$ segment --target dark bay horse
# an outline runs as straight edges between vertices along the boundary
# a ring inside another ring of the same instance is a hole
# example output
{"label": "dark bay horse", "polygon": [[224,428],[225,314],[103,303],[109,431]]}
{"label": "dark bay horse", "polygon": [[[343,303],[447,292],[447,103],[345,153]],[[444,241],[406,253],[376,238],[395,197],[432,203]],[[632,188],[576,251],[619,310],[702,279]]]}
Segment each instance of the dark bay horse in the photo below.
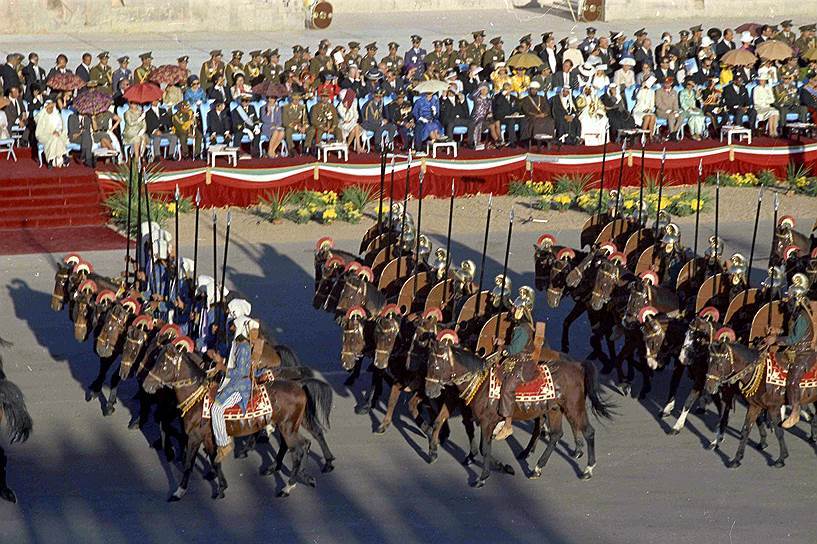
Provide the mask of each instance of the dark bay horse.
{"label": "dark bay horse", "polygon": [[[8,439],[11,444],[25,442],[29,437],[32,431],[32,421],[26,407],[24,397],[19,387],[7,379],[3,369],[3,360],[0,356],[0,424],[5,419],[8,429]],[[6,474],[7,458],[4,450],[0,446],[0,498],[13,503],[18,502],[15,493],[8,487]]]}

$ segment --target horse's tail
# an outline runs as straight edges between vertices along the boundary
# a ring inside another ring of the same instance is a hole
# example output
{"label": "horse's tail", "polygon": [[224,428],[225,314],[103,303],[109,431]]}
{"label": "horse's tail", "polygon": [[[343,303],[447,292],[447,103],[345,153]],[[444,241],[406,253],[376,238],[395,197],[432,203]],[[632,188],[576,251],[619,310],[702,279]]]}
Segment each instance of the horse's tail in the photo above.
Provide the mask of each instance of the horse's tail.
{"label": "horse's tail", "polygon": [[303,389],[307,397],[307,406],[306,411],[305,426],[310,429],[327,431],[330,427],[330,416],[333,400],[333,393],[331,388],[326,382],[308,377],[300,382]]}
{"label": "horse's tail", "polygon": [[24,397],[20,389],[13,383],[4,379],[0,379],[0,407],[8,423],[9,431],[9,440],[11,443],[18,442],[25,442],[30,436],[32,429],[32,421],[25,404]]}
{"label": "horse's tail", "polygon": [[281,367],[287,368],[298,367],[302,366],[297,354],[289,347],[282,344],[277,344],[274,348],[281,361]]}
{"label": "horse's tail", "polygon": [[593,363],[586,361],[582,361],[582,365],[584,373],[585,391],[586,397],[590,400],[593,414],[598,418],[604,418],[611,421],[616,414],[614,410],[615,404],[602,397],[598,376],[598,371]]}

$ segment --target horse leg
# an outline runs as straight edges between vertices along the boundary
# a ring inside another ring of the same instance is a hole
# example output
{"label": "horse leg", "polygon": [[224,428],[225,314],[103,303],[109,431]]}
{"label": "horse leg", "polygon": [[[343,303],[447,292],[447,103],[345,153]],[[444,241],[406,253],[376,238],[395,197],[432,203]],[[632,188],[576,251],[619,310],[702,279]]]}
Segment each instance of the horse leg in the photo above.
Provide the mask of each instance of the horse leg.
{"label": "horse leg", "polygon": [[362,364],[362,357],[354,367],[349,376],[344,382],[345,387],[352,387],[360,375]]}
{"label": "horse leg", "polygon": [[[428,458],[427,462],[430,464],[434,463],[438,457],[439,438],[440,432],[450,413],[447,405],[443,403],[440,410],[435,419],[432,431],[428,436],[429,443]],[[471,432],[473,435],[473,425]]]}
{"label": "horse leg", "polygon": [[7,485],[6,473],[7,459],[4,449],[0,446],[0,498],[12,503],[16,503],[17,499],[15,494]]}
{"label": "horse leg", "polygon": [[325,438],[323,431],[319,428],[313,429],[307,426],[304,426],[308,433],[316,439],[322,452],[322,455],[324,459],[324,465],[321,470],[322,473],[328,473],[333,471],[335,467],[333,463],[335,459],[335,457],[331,451]]}
{"label": "horse leg", "polygon": [[128,429],[141,429],[146,422],[148,417],[151,403],[148,396],[140,386],[139,387],[137,393],[134,398],[139,403],[138,413],[134,415],[128,424]]}
{"label": "horse leg", "polygon": [[[809,441],[813,444],[817,443],[817,413],[812,418],[810,428],[810,432]],[[816,412],[817,412],[817,401],[813,405]]]}
{"label": "horse leg", "polygon": [[111,386],[110,394],[107,400],[103,409],[103,416],[109,416],[113,414],[115,410],[115,406],[117,402],[117,392],[118,386],[121,381],[118,370],[112,374],[110,388]]}
{"label": "horse leg", "polygon": [[749,405],[740,437],[740,442],[734,458],[727,462],[727,467],[732,468],[736,468],[740,466],[745,450],[746,445],[750,431],[760,412],[760,408],[754,405]]}
{"label": "horse leg", "polygon": [[354,408],[355,413],[359,415],[364,415],[369,413],[376,401],[377,396],[374,391],[382,385],[382,377],[380,371],[375,369],[372,373],[370,387],[364,394],[361,400]]}
{"label": "horse leg", "polygon": [[667,402],[661,413],[661,417],[668,417],[674,409],[675,405],[677,392],[680,384],[681,379],[684,373],[684,366],[679,363],[676,363],[671,378]]}
{"label": "horse leg", "polygon": [[596,464],[595,445],[595,432],[594,428],[587,419],[586,412],[584,417],[585,421],[583,433],[585,439],[587,443],[588,453],[587,465],[581,477],[584,480],[590,479]]}
{"label": "horse leg", "polygon": [[184,470],[181,482],[168,500],[168,502],[178,502],[186,494],[190,477],[194,467],[196,456],[201,445],[201,438],[197,436],[190,436],[188,438],[184,462]]}
{"label": "horse leg", "polygon": [[777,408],[770,408],[768,412],[771,419],[771,424],[774,432],[779,444],[780,452],[779,458],[774,461],[772,466],[779,468],[785,466],[785,459],[789,456],[784,437],[784,432],[781,426],[781,421],[780,410]]}
{"label": "horse leg", "polygon": [[[701,394],[701,390],[693,388],[687,398],[682,409],[682,411],[678,419],[672,428],[667,431],[667,434],[674,435],[678,435],[685,425],[687,417],[693,406],[700,396]],[[674,397],[673,399],[673,405],[674,403]]]}
{"label": "horse leg", "polygon": [[479,488],[483,487],[486,481],[490,476],[490,472],[493,460],[491,452],[492,440],[492,430],[483,423],[480,425],[481,437],[480,449],[483,457],[483,465],[481,473],[474,485],[474,487]]}
{"label": "horse leg", "polygon": [[576,303],[564,320],[562,328],[561,347],[561,351],[565,353],[569,353],[570,344],[569,337],[569,329],[572,324],[584,311],[584,307]]}
{"label": "horse leg", "polygon": [[517,459],[522,460],[526,459],[535,452],[537,443],[541,435],[543,418],[539,417],[534,420],[534,426],[529,443],[524,450],[523,450],[517,455]]}
{"label": "horse leg", "polygon": [[[634,378],[634,368],[632,358],[632,348],[629,342],[625,342],[621,353],[613,357],[615,365],[617,376],[618,387],[623,396],[629,396],[631,392],[631,385]],[[628,371],[625,377],[624,368],[624,364],[625,358],[628,362]]]}
{"label": "horse leg", "polygon": [[98,398],[101,392],[102,385],[115,356],[106,358],[100,357],[100,363],[98,375],[90,385],[88,391],[86,391],[85,398],[86,402],[89,402],[94,399]]}
{"label": "horse leg", "polygon": [[260,475],[267,476],[279,471],[283,466],[284,459],[289,449],[288,445],[283,437],[283,433],[280,433],[279,447],[278,452],[275,457],[274,464],[267,468],[260,470]]}
{"label": "horse leg", "polygon": [[760,437],[760,441],[758,445],[758,450],[763,451],[768,447],[767,434],[767,427],[769,423],[767,414],[764,411],[758,418],[756,422],[758,430]]}
{"label": "horse leg", "polygon": [[713,401],[718,409],[720,417],[715,437],[706,448],[712,450],[717,450],[721,442],[723,441],[728,423],[730,408],[730,400],[719,395],[714,395]]}
{"label": "horse leg", "polygon": [[549,408],[548,419],[549,430],[547,447],[540,458],[537,462],[532,472],[529,476],[529,479],[536,479],[540,478],[542,474],[542,470],[548,461],[556,446],[563,435],[562,420],[562,414],[559,407],[555,405]]}
{"label": "horse leg", "polygon": [[[298,432],[286,428],[281,430],[283,440],[291,450],[292,466],[289,480],[283,489],[279,492],[278,497],[288,497],[297,484],[298,477],[301,476],[301,467],[304,457],[308,454],[309,442],[296,433]],[[311,484],[314,487],[314,478]]]}
{"label": "horse leg", "polygon": [[378,434],[383,434],[391,424],[395,407],[400,396],[403,385],[396,381],[392,385],[390,393],[385,416],[378,428],[374,432]]}

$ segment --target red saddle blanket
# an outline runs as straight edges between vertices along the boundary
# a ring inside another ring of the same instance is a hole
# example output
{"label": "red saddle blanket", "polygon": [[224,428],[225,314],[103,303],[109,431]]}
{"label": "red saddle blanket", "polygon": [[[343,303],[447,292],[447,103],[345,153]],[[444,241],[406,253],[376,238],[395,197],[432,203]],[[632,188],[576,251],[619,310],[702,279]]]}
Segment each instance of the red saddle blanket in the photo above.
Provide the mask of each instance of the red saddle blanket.
{"label": "red saddle blanket", "polygon": [[[767,365],[766,380],[767,384],[778,386],[785,386],[787,381],[788,371],[779,364],[775,353],[768,353],[766,361]],[[800,387],[804,389],[817,387],[817,365],[813,365],[803,376],[800,382]]]}
{"label": "red saddle blanket", "polygon": [[[549,367],[540,365],[540,375],[532,381],[524,382],[517,387],[515,396],[517,402],[524,403],[528,403],[537,402],[554,399],[556,396],[555,388]],[[491,368],[489,379],[489,398],[496,400],[500,398],[502,382],[501,372],[497,372],[495,368]]]}
{"label": "red saddle blanket", "polygon": [[[272,405],[266,387],[261,386],[254,387],[252,396],[247,406],[246,412],[242,414],[240,405],[235,405],[229,408],[225,412],[225,421],[234,421],[243,420],[266,416],[272,414]],[[205,395],[203,402],[203,419],[211,419],[211,402],[210,395]]]}

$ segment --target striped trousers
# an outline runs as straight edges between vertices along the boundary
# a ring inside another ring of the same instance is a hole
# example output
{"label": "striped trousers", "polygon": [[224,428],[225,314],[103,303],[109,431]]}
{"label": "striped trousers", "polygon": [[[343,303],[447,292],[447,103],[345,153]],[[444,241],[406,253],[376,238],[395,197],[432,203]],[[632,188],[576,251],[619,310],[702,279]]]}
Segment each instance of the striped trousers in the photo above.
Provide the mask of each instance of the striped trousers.
{"label": "striped trousers", "polygon": [[240,392],[236,391],[222,401],[215,401],[211,409],[211,416],[212,424],[216,445],[220,447],[226,446],[229,442],[229,437],[226,430],[226,426],[224,416],[225,411],[229,408],[237,404],[242,400],[242,396]]}

